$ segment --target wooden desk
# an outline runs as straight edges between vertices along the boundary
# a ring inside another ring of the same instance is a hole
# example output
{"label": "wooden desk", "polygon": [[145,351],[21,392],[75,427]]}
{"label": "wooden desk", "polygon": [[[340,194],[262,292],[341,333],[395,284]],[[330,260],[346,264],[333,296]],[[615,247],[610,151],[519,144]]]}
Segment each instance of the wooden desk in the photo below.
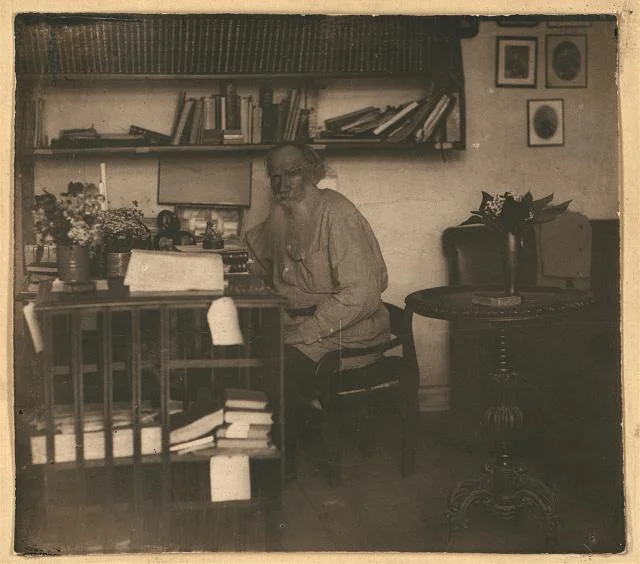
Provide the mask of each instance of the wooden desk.
{"label": "wooden desk", "polygon": [[498,456],[494,463],[485,465],[483,474],[479,478],[461,481],[454,488],[449,498],[447,513],[451,534],[455,528],[467,526],[467,511],[475,504],[483,505],[502,518],[511,519],[521,510],[532,509],[541,513],[546,525],[546,539],[548,548],[554,547],[557,535],[556,501],[554,494],[546,484],[528,474],[524,466],[513,461],[510,446],[515,434],[523,425],[524,414],[517,402],[515,390],[524,380],[510,346],[511,332],[533,323],[544,323],[583,309],[592,303],[589,292],[551,288],[527,288],[520,291],[524,301],[518,306],[498,308],[474,305],[472,301],[472,293],[483,290],[500,290],[494,287],[475,288],[466,286],[447,286],[417,291],[406,298],[406,311],[410,322],[413,314],[439,319],[487,326],[494,331],[494,366],[488,375],[487,385],[497,388],[498,403],[486,409],[485,422],[492,430],[496,440]]}
{"label": "wooden desk", "polygon": [[[262,387],[269,393],[274,411],[275,454],[258,453],[252,457],[252,487],[254,483],[254,467],[262,461],[273,477],[266,486],[255,484],[256,493],[264,493],[269,514],[267,540],[278,542],[273,533],[278,531],[277,515],[284,476],[284,409],[282,347],[282,315],[284,299],[265,291],[251,295],[232,284],[229,290],[237,306],[245,345],[233,347],[215,347],[211,343],[205,314],[216,295],[200,291],[181,294],[130,294],[124,286],[113,286],[109,291],[78,294],[54,293],[45,285],[35,303],[44,338],[44,350],[41,355],[42,395],[46,419],[46,465],[28,465],[26,471],[43,472],[42,505],[47,522],[54,520],[61,501],[54,498],[61,475],[74,483],[73,499],[63,504],[76,512],[79,530],[86,526],[86,516],[96,509],[108,520],[118,519],[119,511],[133,515],[136,522],[129,550],[146,550],[150,546],[172,549],[185,548],[181,540],[172,535],[177,516],[206,510],[220,505],[211,503],[207,481],[200,479],[200,495],[180,498],[175,479],[188,463],[208,464],[210,455],[175,455],[169,451],[170,404],[176,394],[186,408],[192,398],[190,382],[196,379],[218,390],[227,387]],[[60,379],[70,378],[73,391],[72,399],[76,445],[74,462],[55,462],[53,406],[58,402]],[[125,376],[132,417],[133,457],[114,457],[113,442],[114,378],[117,373]],[[104,425],[105,457],[99,460],[86,460],[84,454],[84,421],[88,384],[101,381],[101,400]],[[150,401],[159,403],[161,450],[154,454],[143,454],[141,413],[144,396],[142,387],[157,382],[157,395],[151,394]],[[116,471],[121,465],[132,468],[132,482],[129,499],[118,501]],[[94,314],[98,358],[90,359],[83,338],[87,314]],[[101,490],[97,497],[88,493],[88,474],[96,468],[100,469]],[[159,469],[159,489],[148,499],[150,468]],[[109,537],[105,526],[104,550],[113,549],[115,539]],[[121,347],[114,346],[115,327],[120,327]],[[227,502],[239,507],[252,505],[245,502]],[[148,523],[150,514],[156,522],[151,528]],[[202,533],[211,535],[211,529],[205,526]],[[122,360],[114,360],[115,354],[121,354]],[[140,533],[145,529],[152,529],[148,535]],[[145,370],[152,378],[142,378]],[[80,530],[79,542],[86,537]]]}

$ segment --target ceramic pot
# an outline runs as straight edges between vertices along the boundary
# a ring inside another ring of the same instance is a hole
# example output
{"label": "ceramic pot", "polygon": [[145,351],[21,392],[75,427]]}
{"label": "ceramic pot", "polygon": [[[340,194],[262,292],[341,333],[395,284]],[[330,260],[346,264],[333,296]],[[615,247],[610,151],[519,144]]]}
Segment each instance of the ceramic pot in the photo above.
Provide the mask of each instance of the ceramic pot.
{"label": "ceramic pot", "polygon": [[88,246],[72,245],[58,245],[56,250],[58,271],[60,279],[67,284],[84,284],[89,282],[91,267],[90,250]]}

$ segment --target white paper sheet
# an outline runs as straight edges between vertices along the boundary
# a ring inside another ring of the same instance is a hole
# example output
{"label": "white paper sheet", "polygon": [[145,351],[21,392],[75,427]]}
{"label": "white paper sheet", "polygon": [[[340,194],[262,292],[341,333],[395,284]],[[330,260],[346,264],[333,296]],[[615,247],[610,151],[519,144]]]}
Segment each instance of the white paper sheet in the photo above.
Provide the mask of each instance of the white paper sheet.
{"label": "white paper sheet", "polygon": [[249,457],[245,455],[231,456],[221,456],[210,457],[210,476],[211,498],[211,502],[239,500],[251,500],[251,489]]}
{"label": "white paper sheet", "polygon": [[217,346],[222,346],[239,345],[243,344],[243,337],[240,328],[237,309],[232,298],[228,297],[224,297],[213,301],[208,311],[207,318],[211,334],[213,344]]}
{"label": "white paper sheet", "polygon": [[29,302],[23,309],[23,313],[28,326],[36,353],[41,353],[44,349],[44,343],[41,330],[37,318],[35,311],[35,302]]}
{"label": "white paper sheet", "polygon": [[224,293],[224,270],[221,256],[207,253],[191,253],[133,250],[124,281],[125,286],[129,286],[130,292],[169,292],[206,291]]}

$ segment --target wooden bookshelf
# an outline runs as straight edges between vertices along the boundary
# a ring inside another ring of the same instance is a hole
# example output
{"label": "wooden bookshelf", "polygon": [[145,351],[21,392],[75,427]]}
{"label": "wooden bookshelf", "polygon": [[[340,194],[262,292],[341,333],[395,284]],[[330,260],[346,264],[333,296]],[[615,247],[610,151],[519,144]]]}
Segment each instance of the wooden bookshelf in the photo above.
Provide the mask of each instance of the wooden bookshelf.
{"label": "wooden bookshelf", "polygon": [[[195,145],[165,146],[135,147],[111,147],[67,149],[36,149],[30,152],[26,151],[19,153],[23,157],[33,156],[38,157],[88,156],[131,155],[191,154],[229,153],[264,153],[273,148],[275,144],[238,144],[234,145]],[[453,143],[392,143],[388,142],[370,143],[353,141],[355,142],[327,143],[309,143],[314,149],[321,151],[333,152],[370,150],[374,151],[405,152],[409,151],[413,152],[443,150],[450,150],[454,148]]]}

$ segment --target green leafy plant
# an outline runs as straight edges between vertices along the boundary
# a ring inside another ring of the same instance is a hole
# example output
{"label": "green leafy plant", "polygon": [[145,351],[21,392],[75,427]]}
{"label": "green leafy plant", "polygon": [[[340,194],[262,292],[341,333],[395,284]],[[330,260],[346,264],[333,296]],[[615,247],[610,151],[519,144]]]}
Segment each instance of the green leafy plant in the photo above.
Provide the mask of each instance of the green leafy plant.
{"label": "green leafy plant", "polygon": [[567,210],[571,200],[555,205],[550,205],[554,197],[553,193],[535,201],[529,191],[522,197],[509,192],[493,195],[483,191],[479,210],[471,212],[472,216],[466,223],[484,223],[487,227],[507,233],[520,232],[526,223],[544,223],[552,220]]}
{"label": "green leafy plant", "polygon": [[94,246],[99,239],[100,234],[98,218],[104,199],[94,184],[86,184],[79,182],[70,182],[66,192],[57,197],[44,189],[44,194],[35,196],[35,205],[32,212],[36,242],[40,246],[49,241],[64,245]]}

